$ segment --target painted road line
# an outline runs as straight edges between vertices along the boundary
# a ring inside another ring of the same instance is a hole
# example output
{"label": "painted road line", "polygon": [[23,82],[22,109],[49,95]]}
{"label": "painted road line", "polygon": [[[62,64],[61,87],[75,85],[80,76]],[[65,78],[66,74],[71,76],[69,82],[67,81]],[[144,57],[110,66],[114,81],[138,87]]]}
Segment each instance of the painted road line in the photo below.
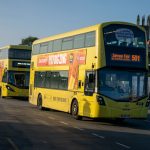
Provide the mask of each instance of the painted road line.
{"label": "painted road line", "polygon": [[50,126],[48,125],[50,124],[45,121],[38,119],[36,119],[37,122],[47,126]]}
{"label": "painted road line", "polygon": [[42,141],[42,143],[47,144],[49,142],[45,141]]}
{"label": "painted road line", "polygon": [[83,131],[84,129],[77,127],[73,127],[73,128]]}
{"label": "painted road line", "polygon": [[0,122],[7,122],[16,123],[20,123],[20,121],[18,120],[10,120],[0,119]]}
{"label": "painted road line", "polygon": [[68,123],[61,121],[59,122],[62,124],[68,125]]}
{"label": "painted road line", "polygon": [[14,150],[19,150],[19,149],[16,144],[15,144],[11,138],[6,138],[7,140]]}
{"label": "painted road line", "polygon": [[130,149],[131,147],[118,142],[116,142],[116,144],[121,146],[127,149]]}
{"label": "painted road line", "polygon": [[106,138],[103,136],[101,136],[95,133],[93,133],[91,134],[102,139]]}
{"label": "painted road line", "polygon": [[56,118],[49,116],[48,118],[52,120],[56,120]]}

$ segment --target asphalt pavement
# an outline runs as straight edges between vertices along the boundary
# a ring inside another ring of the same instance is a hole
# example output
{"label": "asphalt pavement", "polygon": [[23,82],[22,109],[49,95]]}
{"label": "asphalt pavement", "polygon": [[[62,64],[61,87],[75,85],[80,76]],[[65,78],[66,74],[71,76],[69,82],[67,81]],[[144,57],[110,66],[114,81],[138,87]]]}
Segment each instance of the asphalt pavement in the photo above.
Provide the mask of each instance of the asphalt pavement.
{"label": "asphalt pavement", "polygon": [[150,135],[150,116],[148,116],[147,120],[140,120],[128,119],[123,122],[118,122],[110,120],[96,120],[85,118],[81,121],[73,119],[71,115],[66,113],[61,112],[52,110],[40,111],[34,106],[28,103],[28,101],[24,101],[13,99],[0,99],[0,150],[56,150],[105,150],[125,150],[129,149],[134,150],[145,150],[149,149]]}

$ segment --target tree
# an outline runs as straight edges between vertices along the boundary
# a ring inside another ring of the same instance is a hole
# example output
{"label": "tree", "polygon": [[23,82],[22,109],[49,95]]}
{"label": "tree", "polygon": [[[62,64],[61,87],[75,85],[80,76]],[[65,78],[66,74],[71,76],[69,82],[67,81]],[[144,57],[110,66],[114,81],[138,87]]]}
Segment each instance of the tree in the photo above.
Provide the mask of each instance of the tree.
{"label": "tree", "polygon": [[30,36],[29,37],[22,39],[22,41],[20,45],[25,45],[32,46],[32,43],[39,38]]}

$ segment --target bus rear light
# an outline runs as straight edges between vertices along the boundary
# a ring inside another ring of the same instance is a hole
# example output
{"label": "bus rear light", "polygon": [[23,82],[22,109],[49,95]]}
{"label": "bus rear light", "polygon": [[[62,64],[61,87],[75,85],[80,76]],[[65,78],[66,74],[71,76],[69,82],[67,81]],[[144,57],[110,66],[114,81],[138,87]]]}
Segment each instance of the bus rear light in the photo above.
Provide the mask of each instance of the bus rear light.
{"label": "bus rear light", "polygon": [[97,101],[99,104],[100,105],[104,105],[105,106],[106,105],[104,100],[103,97],[97,96]]}
{"label": "bus rear light", "polygon": [[15,92],[10,86],[6,85],[6,88],[10,91]]}

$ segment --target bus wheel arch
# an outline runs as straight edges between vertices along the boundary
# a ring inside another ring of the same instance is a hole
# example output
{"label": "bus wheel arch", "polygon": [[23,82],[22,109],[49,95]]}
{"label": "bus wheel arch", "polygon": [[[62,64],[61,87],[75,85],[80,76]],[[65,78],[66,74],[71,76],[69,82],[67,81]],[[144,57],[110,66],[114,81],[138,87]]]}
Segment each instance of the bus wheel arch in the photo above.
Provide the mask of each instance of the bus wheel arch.
{"label": "bus wheel arch", "polygon": [[73,117],[74,118],[78,120],[81,120],[82,118],[82,116],[79,116],[78,112],[79,114],[79,106],[78,102],[76,98],[74,98],[71,103],[71,105],[70,112]]}
{"label": "bus wheel arch", "polygon": [[37,102],[37,106],[39,110],[43,110],[42,101],[43,103],[42,98],[42,94],[40,92],[38,95]]}

